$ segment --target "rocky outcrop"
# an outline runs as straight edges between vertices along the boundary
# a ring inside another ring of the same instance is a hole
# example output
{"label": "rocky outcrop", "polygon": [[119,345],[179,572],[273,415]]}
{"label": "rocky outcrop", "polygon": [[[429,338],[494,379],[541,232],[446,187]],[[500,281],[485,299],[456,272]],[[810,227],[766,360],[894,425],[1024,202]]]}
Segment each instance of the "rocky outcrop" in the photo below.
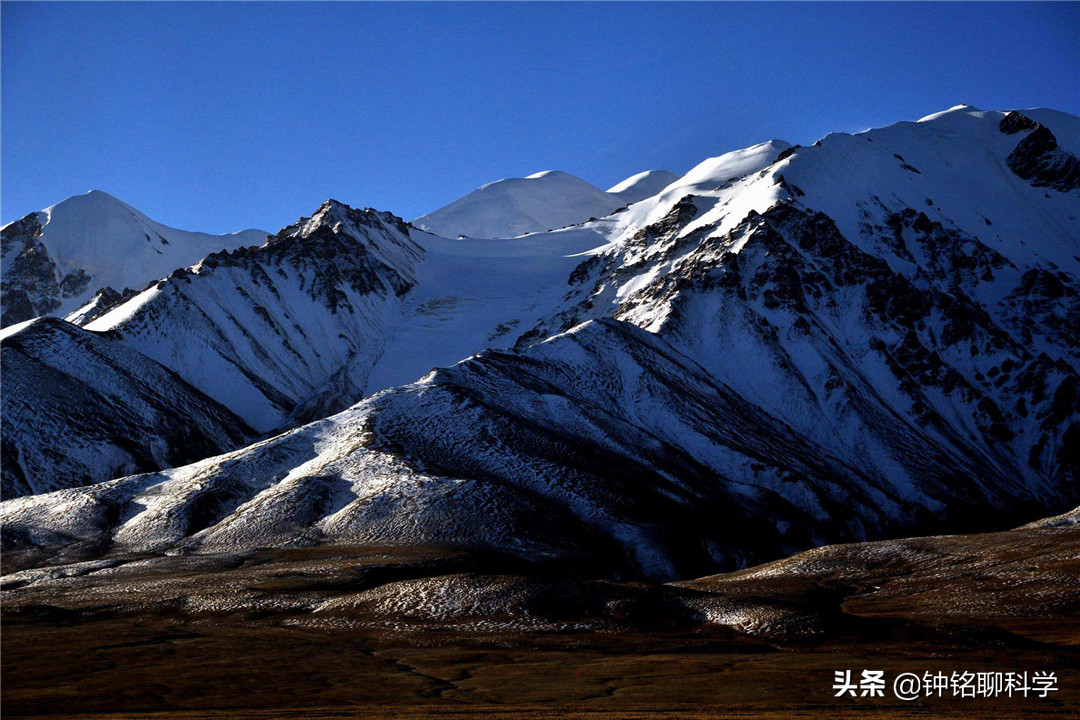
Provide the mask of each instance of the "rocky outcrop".
{"label": "rocky outcrop", "polygon": [[68,321],[79,326],[83,326],[102,316],[138,294],[138,291],[128,288],[119,292],[110,287],[104,287],[93,296],[88,303],[66,317]]}
{"label": "rocky outcrop", "polygon": [[1002,133],[1013,134],[1023,131],[1031,130],[1017,145],[1007,159],[1008,166],[1017,175],[1037,187],[1047,187],[1064,193],[1080,188],[1080,160],[1059,147],[1057,140],[1049,128],[1013,110],[1001,122]]}
{"label": "rocky outcrop", "polygon": [[0,249],[2,253],[4,268],[4,281],[0,301],[3,309],[0,315],[0,325],[6,326],[28,320],[53,311],[60,307],[65,287],[69,290],[78,285],[81,276],[62,278],[56,266],[44,245],[38,241],[42,231],[42,225],[37,213],[31,213],[20,220],[4,227],[0,232]]}

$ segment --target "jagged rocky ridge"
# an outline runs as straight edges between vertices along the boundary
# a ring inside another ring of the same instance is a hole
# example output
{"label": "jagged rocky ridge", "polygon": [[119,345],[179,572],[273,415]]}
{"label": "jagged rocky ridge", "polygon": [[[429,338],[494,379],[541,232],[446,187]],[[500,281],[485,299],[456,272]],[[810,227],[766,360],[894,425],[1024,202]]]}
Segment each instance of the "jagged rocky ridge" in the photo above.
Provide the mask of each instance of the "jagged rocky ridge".
{"label": "jagged rocky ridge", "polygon": [[381,353],[381,339],[400,311],[401,299],[415,283],[414,271],[424,252],[409,239],[407,226],[396,216],[367,209],[358,211],[330,199],[314,215],[280,231],[262,245],[211,254],[192,267],[179,269],[122,305],[86,324],[87,330],[115,332],[130,347],[171,368],[196,387],[226,406],[260,432],[295,424],[341,410],[361,397],[368,371]]}
{"label": "jagged rocky ridge", "polygon": [[[395,542],[495,547],[528,555],[579,552],[620,573],[670,578],[745,564],[821,543],[922,531],[956,531],[1002,525],[1075,506],[1078,444],[1077,189],[1068,187],[1068,159],[1037,179],[1017,172],[1007,160],[1037,128],[1010,133],[1006,115],[962,108],[858,135],[832,135],[805,149],[774,141],[705,162],[655,197],[604,219],[544,236],[560,253],[588,251],[548,308],[515,318],[498,349],[373,397],[339,415],[240,451],[182,468],[3,504],[5,546],[63,558],[116,552],[208,551],[290,544]],[[414,349],[438,331],[414,326]],[[419,244],[437,242],[414,232]]]}
{"label": "jagged rocky ridge", "polygon": [[0,409],[2,421],[2,486],[0,492],[5,499],[180,465],[245,445],[255,436],[239,418],[183,381],[179,376],[129,348],[110,335],[88,332],[57,318],[42,318],[5,329],[0,340],[3,382]]}

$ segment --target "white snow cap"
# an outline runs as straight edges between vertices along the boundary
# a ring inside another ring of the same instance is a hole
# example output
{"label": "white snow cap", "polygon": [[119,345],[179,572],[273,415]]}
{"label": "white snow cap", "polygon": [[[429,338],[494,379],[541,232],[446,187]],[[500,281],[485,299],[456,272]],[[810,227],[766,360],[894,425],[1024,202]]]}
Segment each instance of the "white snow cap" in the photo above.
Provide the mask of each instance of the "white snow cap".
{"label": "white snow cap", "polygon": [[679,178],[677,174],[663,170],[649,170],[634,175],[625,179],[607,190],[608,194],[616,195],[622,198],[628,205],[655,195]]}
{"label": "white snow cap", "polygon": [[[179,268],[191,265],[210,253],[264,242],[267,235],[265,231],[252,229],[224,235],[216,235],[180,230],[158,223],[124,202],[101,190],[91,190],[84,194],[70,197],[39,212],[37,216],[43,227],[40,240],[62,276],[80,269],[91,277],[84,292],[65,299],[55,314],[62,316],[86,304],[100,288],[107,286],[119,291],[126,288],[139,289]],[[3,270],[6,281],[10,265],[6,264]]]}
{"label": "white snow cap", "polygon": [[639,173],[619,183],[607,192],[571,174],[556,170],[545,170],[520,178],[508,178],[489,183],[445,206],[414,220],[413,225],[429,232],[446,237],[466,236],[476,238],[513,237],[565,227],[608,215],[618,208],[652,196],[678,178],[672,173],[656,170]]}

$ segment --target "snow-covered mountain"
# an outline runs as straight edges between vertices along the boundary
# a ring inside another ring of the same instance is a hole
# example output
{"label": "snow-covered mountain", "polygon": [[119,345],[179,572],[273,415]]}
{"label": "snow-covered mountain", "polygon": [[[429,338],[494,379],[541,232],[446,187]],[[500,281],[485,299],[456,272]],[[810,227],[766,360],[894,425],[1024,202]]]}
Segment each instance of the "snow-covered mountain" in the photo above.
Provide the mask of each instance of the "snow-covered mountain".
{"label": "snow-covered mountain", "polygon": [[[1023,177],[1016,170],[1018,153],[1048,129],[1015,113],[983,112],[964,106],[928,118],[855,135],[832,134],[812,147],[785,149],[767,169],[706,189],[712,182],[693,183],[684,197],[676,187],[607,221],[616,240],[575,272],[580,288],[562,311],[529,335],[540,338],[608,313],[657,333],[751,402],[850,461],[861,455],[868,469],[897,487],[957,482],[941,476],[942,459],[926,481],[906,470],[904,425],[947,441],[952,456],[963,459],[958,473],[997,478],[995,488],[1021,481],[1033,487],[1064,487],[1080,473],[1080,460],[1072,449],[1080,435],[1077,406],[1080,359],[1080,186],[1073,178],[1078,160],[1059,148],[1044,150],[1051,161],[1043,177]],[[1076,118],[1059,122],[1063,135],[1075,138]],[[902,418],[902,427],[882,432],[883,418]]]}
{"label": "snow-covered mountain", "polygon": [[2,494],[5,499],[180,465],[239,447],[253,439],[253,434],[240,419],[183,381],[180,377],[108,335],[88,332],[60,319],[44,317],[8,327],[0,334],[3,386],[0,402],[2,429]]}
{"label": "snow-covered mountain", "polygon": [[509,178],[490,183],[437,210],[416,219],[411,223],[416,227],[444,237],[505,238],[555,229],[605,216],[619,208],[654,195],[678,177],[672,173],[657,170],[644,172],[626,179],[606,192],[587,182],[565,172],[547,171],[536,173],[525,178]]}
{"label": "snow-covered mountain", "polygon": [[259,229],[218,236],[174,229],[153,221],[138,211],[104,192],[93,190],[27,216],[0,229],[2,283],[0,323],[5,326],[43,315],[64,316],[76,311],[103,292],[102,298],[130,289],[139,289],[179,267],[190,265],[211,252],[262,243],[267,234]]}
{"label": "snow-covered mountain", "polygon": [[262,432],[340,410],[359,399],[388,332],[400,314],[401,299],[415,283],[415,268],[424,252],[408,238],[408,229],[398,217],[370,210],[355,210],[329,199],[312,215],[270,237],[263,245],[210,254],[192,267],[179,269],[121,305],[86,324],[87,331],[114,333],[129,347],[165,365]]}
{"label": "snow-covered mountain", "polygon": [[[370,330],[354,337],[363,372],[314,396],[340,398],[390,388],[341,413],[239,451],[180,468],[4,503],[0,511],[9,547],[92,555],[107,537],[114,551],[217,550],[322,542],[433,544],[497,548],[524,554],[567,552],[594,557],[617,572],[662,577],[688,576],[776,556],[825,542],[1006,525],[1074,507],[1080,497],[1080,161],[1076,157],[1078,119],[1054,111],[986,112],[960,105],[943,113],[853,135],[835,133],[806,148],[775,140],[710,159],[623,212],[540,235],[499,240],[448,240],[392,223],[370,242],[385,261],[357,272],[371,284],[392,270],[403,283],[360,295]],[[222,400],[233,387],[285,388],[284,370],[307,365],[285,358],[235,373],[220,388],[191,378],[226,345],[207,347],[205,337],[243,338],[240,347],[289,348],[304,322],[278,336],[259,329],[256,310],[239,313],[256,275],[245,265],[242,282],[232,275],[205,293],[200,268],[168,280],[86,327],[112,330],[236,411],[250,400]],[[179,293],[188,277],[197,309],[213,297],[224,321],[173,324],[172,318],[202,317],[185,303],[158,303],[157,296]],[[261,285],[275,287],[291,271],[259,262]],[[305,402],[297,391],[268,416],[278,423]],[[299,243],[305,227],[349,227],[312,220],[278,236]],[[306,254],[309,269],[322,267],[326,252]]]}

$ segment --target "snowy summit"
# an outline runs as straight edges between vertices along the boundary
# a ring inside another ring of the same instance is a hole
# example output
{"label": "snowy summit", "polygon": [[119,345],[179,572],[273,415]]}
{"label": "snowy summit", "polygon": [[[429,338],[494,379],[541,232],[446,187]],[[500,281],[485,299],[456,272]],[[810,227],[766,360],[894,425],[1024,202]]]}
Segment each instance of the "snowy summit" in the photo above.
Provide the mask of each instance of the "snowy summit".
{"label": "snowy summit", "polygon": [[211,252],[263,243],[266,232],[252,229],[225,235],[216,235],[178,230],[159,223],[105,192],[92,189],[2,227],[2,322],[4,326],[42,315],[64,316],[81,308],[101,292],[118,293],[128,289],[137,290],[180,267],[192,264]]}
{"label": "snowy summit", "polygon": [[490,183],[441,208],[414,220],[412,225],[444,237],[464,236],[478,238],[512,237],[569,226],[607,215],[618,208],[639,201],[656,193],[678,176],[664,171],[649,171],[627,178],[606,192],[573,175],[558,171],[543,171],[521,178],[509,178]]}

